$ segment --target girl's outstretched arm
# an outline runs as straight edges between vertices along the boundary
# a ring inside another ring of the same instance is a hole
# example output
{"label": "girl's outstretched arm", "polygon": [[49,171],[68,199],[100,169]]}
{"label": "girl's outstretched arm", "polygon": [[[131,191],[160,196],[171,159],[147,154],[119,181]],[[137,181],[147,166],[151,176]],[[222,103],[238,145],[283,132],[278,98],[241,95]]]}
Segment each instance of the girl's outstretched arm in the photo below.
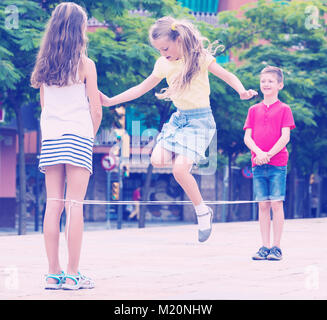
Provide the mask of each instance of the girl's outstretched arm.
{"label": "girl's outstretched arm", "polygon": [[159,84],[162,79],[158,78],[152,74],[150,76],[146,78],[143,82],[127,90],[122,93],[110,98],[100,92],[100,96],[103,107],[104,106],[110,107],[111,106],[123,103],[124,102],[130,101],[140,97],[152,89]]}
{"label": "girl's outstretched arm", "polygon": [[237,91],[240,96],[241,100],[248,99],[249,99],[258,94],[255,90],[249,89],[251,90],[246,90],[241,82],[238,78],[237,76],[223,68],[215,62],[212,62],[209,66],[208,70],[213,74],[218,77],[224,81],[229,85],[236,91]]}

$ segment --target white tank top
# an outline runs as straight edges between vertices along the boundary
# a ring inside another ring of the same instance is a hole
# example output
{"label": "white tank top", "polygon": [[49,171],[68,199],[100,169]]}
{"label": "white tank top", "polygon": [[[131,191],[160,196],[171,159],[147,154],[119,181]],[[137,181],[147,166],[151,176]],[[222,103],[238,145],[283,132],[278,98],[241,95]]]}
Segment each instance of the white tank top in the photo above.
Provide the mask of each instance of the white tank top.
{"label": "white tank top", "polygon": [[[73,83],[63,87],[43,85],[44,89],[44,105],[41,113],[40,126],[41,126],[42,140],[56,139],[60,137],[64,134],[75,134],[82,137],[89,138],[94,138],[93,124],[90,112],[89,103],[86,92],[86,88],[85,84],[79,80],[78,83]],[[76,79],[78,79],[78,67]]]}

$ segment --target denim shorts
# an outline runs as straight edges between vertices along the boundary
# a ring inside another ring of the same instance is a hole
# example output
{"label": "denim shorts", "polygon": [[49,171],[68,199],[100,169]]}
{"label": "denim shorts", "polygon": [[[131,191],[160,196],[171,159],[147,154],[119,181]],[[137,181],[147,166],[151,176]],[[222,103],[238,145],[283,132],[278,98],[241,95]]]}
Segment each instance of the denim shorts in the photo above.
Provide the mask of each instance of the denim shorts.
{"label": "denim shorts", "polygon": [[285,200],[287,170],[287,166],[275,166],[266,164],[260,166],[258,165],[252,168],[253,176],[253,186],[254,198],[256,201],[271,200]]}
{"label": "denim shorts", "polygon": [[162,130],[158,136],[157,141],[158,145],[176,154],[181,154],[195,163],[198,163],[205,159],[205,152],[209,145],[216,131],[216,125],[212,114],[211,107],[201,108],[187,110],[178,110],[172,114],[168,123],[164,124]]}

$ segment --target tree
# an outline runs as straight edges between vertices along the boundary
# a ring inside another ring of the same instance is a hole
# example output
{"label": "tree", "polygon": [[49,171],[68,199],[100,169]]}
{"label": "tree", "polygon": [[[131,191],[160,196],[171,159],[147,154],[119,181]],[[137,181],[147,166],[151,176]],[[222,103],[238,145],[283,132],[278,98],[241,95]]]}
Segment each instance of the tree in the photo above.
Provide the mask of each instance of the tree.
{"label": "tree", "polygon": [[[139,83],[151,73],[157,54],[148,42],[148,28],[159,17],[167,15],[192,19],[202,33],[212,41],[219,39],[226,49],[216,54],[231,54],[242,59],[242,66],[230,62],[224,66],[238,75],[247,88],[258,88],[258,75],[263,66],[263,62],[278,65],[284,69],[287,83],[281,94],[281,99],[292,106],[297,128],[292,134],[290,167],[293,177],[295,168],[306,176],[314,170],[325,172],[327,168],[327,160],[319,155],[327,149],[326,74],[326,50],[325,23],[322,18],[327,6],[320,1],[302,1],[296,0],[284,5],[261,0],[243,8],[243,16],[239,17],[235,12],[220,12],[218,18],[219,26],[215,27],[203,22],[196,22],[192,16],[174,0],[151,0],[143,1],[111,0],[105,1],[91,0],[75,1],[85,7],[89,15],[107,23],[107,29],[98,29],[95,33],[88,33],[89,41],[88,54],[97,64],[99,89],[111,96]],[[2,41],[0,45],[0,98],[8,114],[17,115],[19,138],[20,196],[20,233],[24,233],[24,197],[25,177],[23,145],[23,126],[20,120],[20,107],[24,101],[38,101],[37,92],[29,87],[29,79],[34,63],[42,31],[51,11],[61,1],[47,0],[24,1],[17,0],[12,9],[18,8],[18,16],[9,9],[12,1],[6,0],[0,3],[0,34]],[[237,156],[247,151],[243,142],[243,125],[248,107],[257,101],[240,101],[237,93],[223,82],[215,77],[210,76],[211,88],[211,103],[218,130],[218,148],[229,160],[230,167],[235,163]],[[163,81],[160,86],[139,99],[127,103],[128,108],[134,108],[138,114],[143,114],[147,125],[161,129],[162,124],[167,121],[171,111],[171,104],[156,98],[154,94],[167,85]],[[116,118],[115,113],[104,109],[104,120],[101,127],[110,127]],[[310,6],[318,9],[318,20],[311,19],[312,15],[306,11]],[[129,10],[141,8],[147,10],[144,16],[130,14]],[[148,166],[147,187],[151,178],[152,166]],[[15,17],[18,17],[18,29],[15,28]],[[231,187],[228,199],[232,199]],[[264,43],[258,40],[265,39]]]}
{"label": "tree", "polygon": [[[292,142],[289,146],[290,152],[291,183],[290,194],[294,196],[295,188],[296,170],[306,175],[306,180],[314,167],[319,167],[321,172],[325,166],[325,159],[319,156],[326,146],[323,126],[326,122],[325,112],[326,90],[324,84],[326,80],[325,74],[326,48],[325,25],[323,18],[326,7],[321,1],[293,1],[289,3],[260,0],[241,8],[242,16],[238,12],[228,11],[220,12],[218,16],[219,25],[216,29],[206,24],[202,25],[201,30],[210,40],[219,39],[225,48],[221,53],[228,53],[241,62],[237,67],[233,62],[228,63],[223,66],[238,75],[247,88],[253,88],[259,90],[259,73],[266,64],[281,66],[284,70],[286,81],[286,85],[280,96],[281,100],[291,105],[297,126],[296,130],[292,134]],[[243,127],[248,107],[260,101],[261,96],[249,102],[241,102],[235,92],[215,77],[211,77],[211,101],[218,130],[218,148],[228,157],[229,169],[235,162],[237,157],[247,151],[243,142]],[[229,174],[229,200],[233,199],[232,190],[232,174]],[[289,209],[290,216],[294,216],[294,208]],[[312,156],[312,149],[318,151]],[[290,199],[289,203],[294,204],[294,199]],[[230,209],[227,217],[231,217]]]}
{"label": "tree", "polygon": [[21,106],[27,101],[36,101],[36,91],[30,87],[29,82],[30,75],[34,65],[34,59],[30,57],[35,57],[37,52],[40,34],[43,29],[45,15],[43,11],[37,3],[30,1],[17,0],[13,6],[13,1],[5,0],[0,3],[0,36],[2,40],[0,47],[0,87],[2,106],[7,110],[10,115],[15,115],[17,123],[19,154],[18,162],[19,168],[19,223],[18,234],[26,234],[26,224],[25,220],[26,212],[25,192],[26,184],[24,151],[24,127],[22,120]]}
{"label": "tree", "polygon": [[[244,65],[239,69],[239,73],[246,83],[258,83],[258,75],[266,64],[278,66],[284,70],[285,78],[285,87],[280,93],[280,99],[291,106],[297,127],[292,134],[291,142],[289,146],[290,154],[290,177],[288,209],[287,216],[293,218],[295,213],[296,179],[299,174],[304,175],[309,187],[308,179],[315,167],[326,168],[325,159],[321,159],[320,154],[326,147],[326,133],[323,126],[326,122],[326,110],[325,106],[327,93],[324,84],[326,84],[326,49],[325,22],[322,18],[326,8],[320,1],[293,1],[286,5],[276,4],[259,1],[257,6],[245,11],[245,18],[259,30],[258,36],[266,41],[252,45],[239,56],[244,60]],[[308,18],[306,14],[310,6],[320,10],[319,27],[308,27]],[[308,200],[308,189],[304,197]],[[310,210],[308,205],[306,211]],[[265,18],[269,15],[269,19]]]}
{"label": "tree", "polygon": [[[253,75],[258,73],[262,66],[262,61],[266,61],[268,57],[278,64],[293,65],[290,59],[292,52],[279,52],[280,45],[290,48],[299,43],[299,38],[293,37],[286,45],[285,36],[291,34],[300,17],[300,12],[296,17],[291,13],[294,8],[280,4],[259,1],[257,5],[244,6],[244,16],[240,18],[233,12],[221,12],[218,17],[220,25],[218,28],[202,22],[193,22],[199,26],[200,31],[212,41],[220,39],[225,48],[221,53],[233,52],[234,56],[240,53],[245,65],[238,70],[233,62],[226,65],[227,69],[237,74],[245,84],[247,88],[258,88],[258,81]],[[150,16],[132,16],[127,13],[127,3],[119,16],[113,17],[110,10],[106,9],[104,4],[93,12],[99,19],[110,20],[109,29],[98,31],[90,36],[90,54],[98,63],[100,88],[105,82],[111,85],[103,90],[109,95],[116,94],[142,81],[151,71],[157,55],[148,43],[148,29],[156,17],[168,14],[186,17],[186,11],[179,13],[178,6],[170,1],[160,1],[153,0],[145,3]],[[243,142],[243,125],[248,107],[257,101],[240,101],[236,92],[224,83],[215,77],[211,76],[211,102],[218,129],[218,145],[223,154],[228,157],[229,171],[239,154],[243,153],[247,150]],[[157,100],[152,92],[134,101],[126,104],[137,109],[139,113],[146,115],[147,123],[150,127],[158,126],[155,120],[159,112],[160,118],[159,130],[169,115],[169,105]],[[314,125],[312,110],[306,100],[294,98],[294,91],[284,90],[282,98],[286,101],[292,100],[293,110],[299,122],[308,125]],[[305,92],[309,95],[312,81],[305,79],[303,74],[297,73],[293,81],[295,86],[299,84],[306,88]],[[232,174],[230,174],[229,200],[233,199],[232,188]],[[267,43],[261,45],[256,42],[260,39],[268,39]],[[139,1],[132,1],[130,6],[137,6]],[[272,19],[266,19],[267,15],[271,15]],[[302,6],[301,15],[305,8]]]}

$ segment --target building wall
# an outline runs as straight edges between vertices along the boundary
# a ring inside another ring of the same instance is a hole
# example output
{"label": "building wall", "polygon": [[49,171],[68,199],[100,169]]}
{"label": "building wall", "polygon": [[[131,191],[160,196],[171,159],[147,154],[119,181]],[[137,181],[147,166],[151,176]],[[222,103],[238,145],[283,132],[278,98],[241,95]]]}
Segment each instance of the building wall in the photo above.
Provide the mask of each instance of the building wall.
{"label": "building wall", "polygon": [[251,3],[258,2],[254,0],[220,0],[218,8],[218,12],[222,11],[231,10],[237,10],[244,5]]}
{"label": "building wall", "polygon": [[16,130],[10,129],[0,129],[0,197],[5,198],[16,197]]}
{"label": "building wall", "polygon": [[0,128],[0,227],[9,227],[11,228],[15,226],[16,198],[16,130],[12,129],[8,129]]}

